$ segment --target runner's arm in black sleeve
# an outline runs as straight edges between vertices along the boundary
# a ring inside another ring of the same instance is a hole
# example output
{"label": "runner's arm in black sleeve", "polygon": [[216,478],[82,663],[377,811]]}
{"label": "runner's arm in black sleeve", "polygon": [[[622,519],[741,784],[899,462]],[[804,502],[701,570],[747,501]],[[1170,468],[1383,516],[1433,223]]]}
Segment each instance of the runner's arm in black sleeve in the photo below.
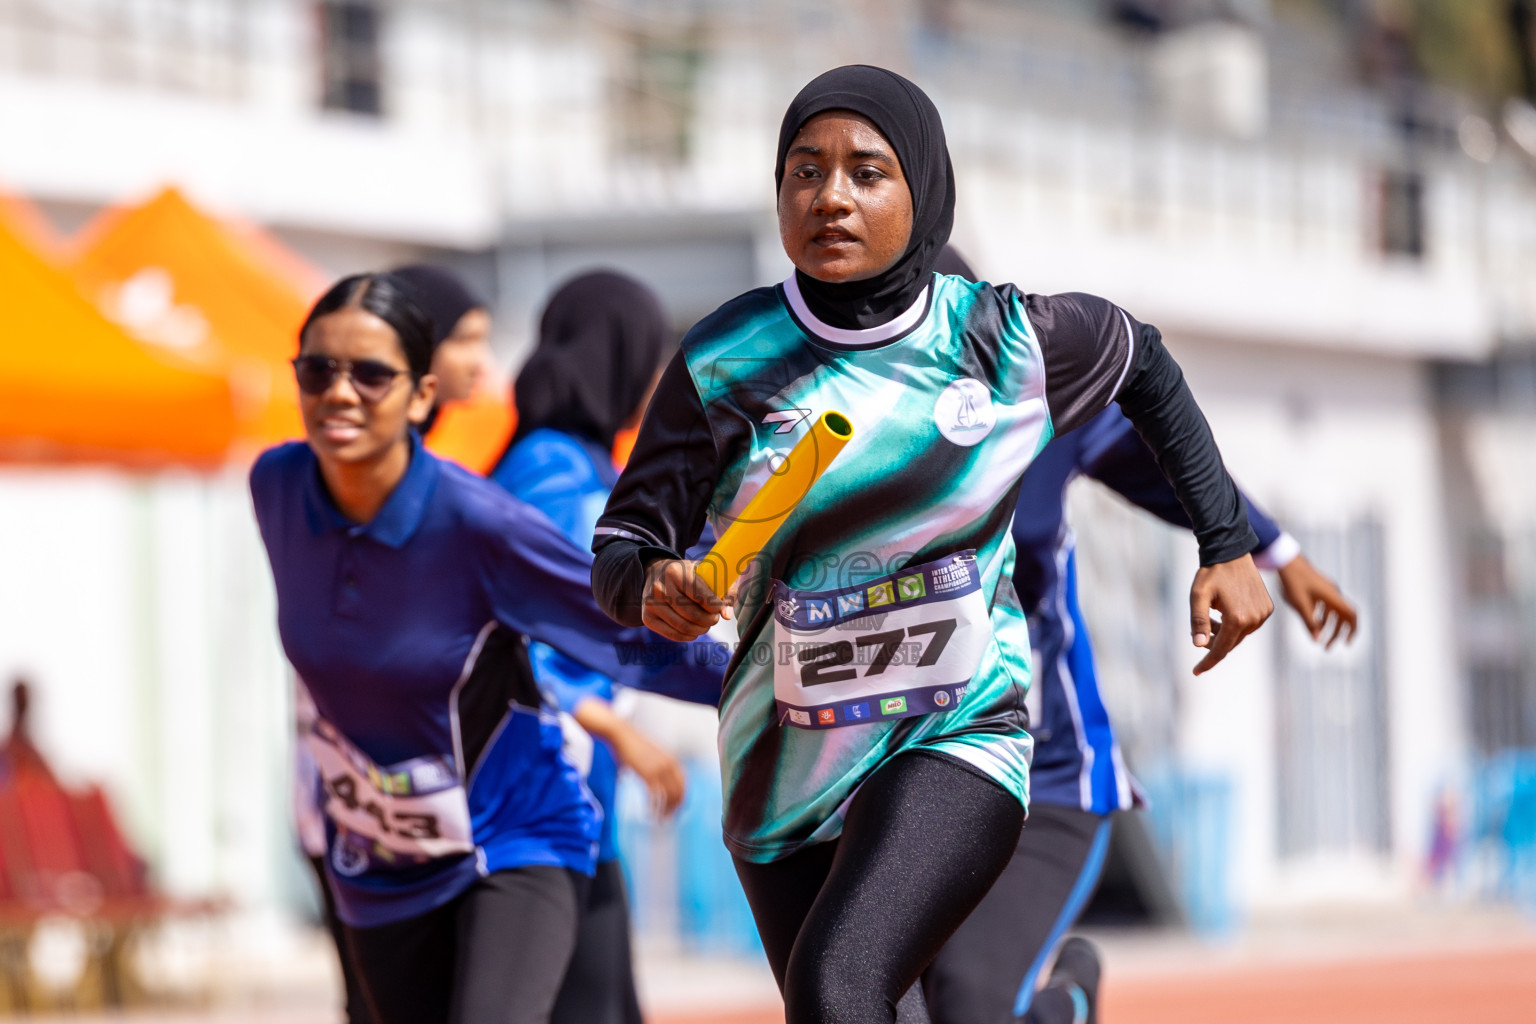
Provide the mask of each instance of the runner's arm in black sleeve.
{"label": "runner's arm in black sleeve", "polygon": [[647,409],[629,462],[619,479],[596,526],[592,577],[594,594],[600,607],[622,625],[641,625],[646,569],[655,559],[681,559],[700,534],[721,467],[716,443],[701,400],[680,352],[665,369]]}
{"label": "runner's arm in black sleeve", "polygon": [[1058,436],[1086,422],[1116,400],[1157,459],[1157,463],[1174,488],[1199,542],[1202,567],[1240,558],[1257,545],[1242,496],[1226,470],[1210,430],[1174,359],[1168,354],[1155,327],[1140,324],[1114,304],[1092,295],[1027,296],[1029,316],[1039,335],[1045,363],[1047,401]]}
{"label": "runner's arm in black sleeve", "polygon": [[1191,522],[1199,544],[1201,566],[1210,566],[1242,557],[1258,546],[1258,539],[1251,526],[1245,500],[1226,469],[1213,436],[1182,375],[1182,371],[1163,345],[1159,330],[1143,324],[1126,382],[1115,398],[1155,456],[1159,466],[1174,488]]}

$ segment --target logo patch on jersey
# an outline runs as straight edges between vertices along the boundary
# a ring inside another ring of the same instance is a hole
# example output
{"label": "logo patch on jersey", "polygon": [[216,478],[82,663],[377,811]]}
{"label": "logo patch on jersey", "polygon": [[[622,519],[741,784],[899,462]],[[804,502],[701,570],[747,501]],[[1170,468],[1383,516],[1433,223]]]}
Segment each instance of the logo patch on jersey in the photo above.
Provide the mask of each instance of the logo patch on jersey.
{"label": "logo patch on jersey", "polygon": [[838,596],[837,601],[839,615],[846,615],[852,612],[863,610],[864,606],[864,595],[859,592],[851,594]]}
{"label": "logo patch on jersey", "polygon": [[808,711],[794,709],[788,710],[788,717],[792,723],[803,726],[809,726],[811,723],[811,717]]}
{"label": "logo patch on jersey", "polygon": [[798,601],[792,597],[779,601],[778,606],[780,613],[787,618],[793,619],[800,606]]}
{"label": "logo patch on jersey", "polygon": [[997,416],[990,391],[981,381],[968,377],[955,380],[940,394],[934,409],[934,420],[941,434],[952,443],[964,447],[973,446],[989,435],[996,423]]}
{"label": "logo patch on jersey", "polygon": [[951,700],[950,693],[946,690],[939,690],[934,692],[933,697],[934,704],[940,707],[947,707]]}
{"label": "logo patch on jersey", "polygon": [[894,590],[891,581],[886,581],[874,586],[867,588],[868,604],[872,608],[891,604],[895,602]]}
{"label": "logo patch on jersey", "polygon": [[331,863],[334,870],[343,877],[355,877],[361,874],[367,869],[369,862],[367,851],[350,840],[344,832],[338,831],[335,836],[332,851]]}
{"label": "logo patch on jersey", "polygon": [[881,711],[883,715],[892,715],[905,713],[907,709],[907,702],[905,696],[882,699],[881,703]]}
{"label": "logo patch on jersey", "polygon": [[829,725],[835,723],[835,711],[830,708],[824,708],[817,711],[817,719],[820,724]]}
{"label": "logo patch on jersey", "polygon": [[862,720],[871,718],[870,707],[867,702],[862,702],[855,704],[845,705],[843,711],[845,720]]}
{"label": "logo patch on jersey", "polygon": [[765,426],[776,424],[774,432],[778,434],[790,433],[796,426],[811,416],[812,410],[796,407],[791,409],[771,412],[764,416],[761,422]]}
{"label": "logo patch on jersey", "polygon": [[919,574],[897,579],[897,589],[899,598],[904,601],[922,598],[927,594],[923,575]]}

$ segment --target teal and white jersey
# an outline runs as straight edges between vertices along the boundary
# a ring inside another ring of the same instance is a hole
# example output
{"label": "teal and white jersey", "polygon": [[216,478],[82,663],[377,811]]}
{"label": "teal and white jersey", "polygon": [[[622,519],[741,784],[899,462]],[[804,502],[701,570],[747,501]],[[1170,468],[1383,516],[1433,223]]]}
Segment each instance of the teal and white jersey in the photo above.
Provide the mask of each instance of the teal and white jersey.
{"label": "teal and white jersey", "polygon": [[1031,676],[1028,627],[1011,585],[1014,557],[1010,526],[1022,472],[1055,432],[1084,421],[1110,403],[1131,364],[1139,325],[1107,301],[1079,295],[1048,297],[937,275],[907,313],[880,328],[850,332],[819,323],[802,302],[794,279],[735,299],[690,330],[654,399],[632,459],[598,528],[598,545],[617,538],[676,555],[698,537],[704,516],[721,534],[823,412],[837,411],[853,423],[854,437],[776,531],[742,589],[741,644],[728,668],[720,708],[726,842],[737,855],[766,862],[839,835],[845,804],[868,775],[898,752],[922,749],[959,759],[997,782],[1027,806],[1031,742],[1024,702]]}

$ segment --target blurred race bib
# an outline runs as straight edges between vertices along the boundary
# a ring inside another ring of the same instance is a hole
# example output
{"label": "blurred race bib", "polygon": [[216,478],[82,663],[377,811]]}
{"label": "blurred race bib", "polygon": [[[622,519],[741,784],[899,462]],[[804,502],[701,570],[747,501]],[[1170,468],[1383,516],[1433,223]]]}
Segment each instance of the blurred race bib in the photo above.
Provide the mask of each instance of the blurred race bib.
{"label": "blurred race bib", "polygon": [[449,759],[442,757],[419,757],[387,767],[379,767],[325,719],[316,717],[305,739],[321,774],[325,799],[324,813],[345,836],[342,845],[360,853],[372,846],[369,861],[418,861],[471,852],[474,848],[467,795]]}

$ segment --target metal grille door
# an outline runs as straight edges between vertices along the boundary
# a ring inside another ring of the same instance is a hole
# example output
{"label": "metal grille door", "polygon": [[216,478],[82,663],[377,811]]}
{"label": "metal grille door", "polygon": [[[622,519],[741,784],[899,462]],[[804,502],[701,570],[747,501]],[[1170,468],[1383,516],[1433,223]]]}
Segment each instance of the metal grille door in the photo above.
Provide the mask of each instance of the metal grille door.
{"label": "metal grille door", "polygon": [[1282,857],[1298,858],[1320,853],[1388,853],[1390,845],[1388,694],[1384,674],[1382,526],[1374,517],[1364,517],[1344,526],[1297,532],[1306,553],[1320,570],[1334,577],[1360,610],[1360,633],[1352,646],[1337,645],[1326,654],[1313,642],[1297,618],[1289,613],[1275,615],[1280,629],[1276,696],[1277,748],[1279,759],[1278,840]]}

